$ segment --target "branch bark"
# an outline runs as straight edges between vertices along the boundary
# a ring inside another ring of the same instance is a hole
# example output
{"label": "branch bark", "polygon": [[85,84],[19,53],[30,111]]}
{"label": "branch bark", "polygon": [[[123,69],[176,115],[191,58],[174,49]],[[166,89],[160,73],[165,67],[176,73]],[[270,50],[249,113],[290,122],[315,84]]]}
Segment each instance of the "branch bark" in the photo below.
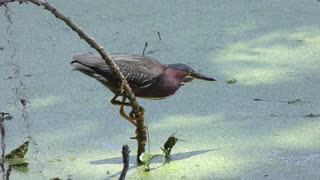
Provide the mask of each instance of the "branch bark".
{"label": "branch bark", "polygon": [[139,157],[145,150],[145,142],[146,138],[144,128],[145,130],[143,114],[143,110],[141,106],[137,102],[135,96],[132,91],[126,79],[123,75],[119,70],[117,66],[106,52],[102,46],[85,32],[68,17],[63,14],[54,7],[45,1],[39,0],[0,0],[0,5],[5,5],[10,2],[17,2],[21,3],[26,2],[30,2],[36,5],[41,6],[45,9],[49,11],[57,18],[63,21],[74,31],[78,34],[80,38],[85,40],[90,46],[96,50],[105,61],[110,68],[116,80],[120,81],[121,85],[127,97],[132,105],[132,110],[135,114],[139,114],[135,116],[137,123],[138,127],[137,128],[139,133],[137,138],[138,144],[137,161],[140,162]]}
{"label": "branch bark", "polygon": [[124,180],[126,176],[129,166],[129,155],[130,151],[128,145],[123,145],[122,149],[123,165],[123,169],[120,176],[119,180]]}

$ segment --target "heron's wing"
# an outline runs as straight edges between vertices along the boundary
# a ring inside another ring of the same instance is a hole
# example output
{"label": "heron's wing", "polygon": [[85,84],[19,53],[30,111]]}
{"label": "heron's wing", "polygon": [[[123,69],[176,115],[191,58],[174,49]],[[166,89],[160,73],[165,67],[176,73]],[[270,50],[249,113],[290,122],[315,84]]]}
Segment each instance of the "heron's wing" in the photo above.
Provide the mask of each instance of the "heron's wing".
{"label": "heron's wing", "polygon": [[145,88],[151,85],[161,77],[163,72],[163,66],[156,60],[152,58],[144,56],[139,55],[125,54],[112,54],[111,57],[118,66],[125,77],[129,83],[131,87]]}
{"label": "heron's wing", "polygon": [[[161,77],[164,70],[162,65],[156,60],[152,58],[144,56],[139,55],[125,54],[110,54],[111,57],[117,65],[131,87],[145,88],[151,85]],[[111,81],[113,80],[112,74],[110,68],[106,65],[104,60],[99,55],[93,54],[78,54],[73,57],[72,65],[78,69],[86,72],[95,76],[99,75]]]}

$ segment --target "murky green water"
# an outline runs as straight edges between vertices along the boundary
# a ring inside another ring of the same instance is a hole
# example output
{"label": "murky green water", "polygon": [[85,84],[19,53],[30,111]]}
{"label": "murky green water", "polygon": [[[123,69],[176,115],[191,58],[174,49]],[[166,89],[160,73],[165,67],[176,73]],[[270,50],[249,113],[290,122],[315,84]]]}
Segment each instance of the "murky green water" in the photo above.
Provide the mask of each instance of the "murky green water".
{"label": "murky green water", "polygon": [[[69,63],[73,54],[81,52],[94,52],[77,35],[47,12],[31,4],[10,4],[12,26],[4,15],[4,8],[0,7],[1,16],[0,23],[0,111],[12,114],[14,118],[4,122],[6,133],[5,140],[7,153],[30,139],[29,149],[24,161],[29,163],[27,171],[12,170],[10,179],[50,179],[56,177],[63,179],[118,179],[122,168],[121,146],[127,143],[131,149],[130,168],[127,175],[127,179],[319,179],[320,137],[320,120],[318,116],[310,117],[310,113],[320,115],[319,80],[320,35],[319,16],[320,3],[316,1],[204,1],[139,1],[135,0],[101,1],[77,1],[48,1],[66,14],[96,39],[109,52],[142,53],[145,42],[149,42],[146,53],[164,63],[186,63],[202,73],[214,76],[218,81],[213,83],[209,82],[195,81],[181,88],[174,96],[161,101],[137,100],[146,109],[145,118],[149,129],[151,154],[161,153],[160,148],[169,136],[175,132],[177,137],[188,142],[179,141],[173,149],[170,163],[163,166],[161,157],[152,162],[150,172],[142,172],[143,168],[135,163],[136,141],[128,139],[134,135],[134,127],[119,116],[118,109],[108,102],[113,95],[98,82],[73,70]],[[227,80],[237,79],[236,83],[228,84]],[[21,99],[26,100],[26,108],[22,106]],[[158,32],[162,35],[159,41]]]}

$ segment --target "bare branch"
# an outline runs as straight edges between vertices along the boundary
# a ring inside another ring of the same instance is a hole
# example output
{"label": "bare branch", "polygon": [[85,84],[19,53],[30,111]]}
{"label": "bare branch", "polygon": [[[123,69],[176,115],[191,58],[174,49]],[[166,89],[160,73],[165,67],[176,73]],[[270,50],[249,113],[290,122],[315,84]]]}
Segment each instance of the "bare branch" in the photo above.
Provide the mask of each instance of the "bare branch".
{"label": "bare branch", "polygon": [[26,2],[30,2],[36,5],[41,6],[45,9],[51,12],[57,18],[63,21],[74,31],[80,36],[80,38],[85,40],[90,46],[96,50],[105,61],[110,68],[114,76],[123,86],[124,91],[130,101],[136,121],[138,126],[137,128],[141,133],[137,135],[138,147],[137,159],[140,163],[139,157],[145,150],[145,145],[146,137],[144,129],[145,129],[143,121],[144,121],[143,113],[143,109],[137,102],[135,96],[132,91],[126,79],[120,71],[116,64],[112,60],[110,56],[104,51],[103,47],[99,44],[91,37],[85,32],[68,17],[64,15],[54,7],[49,4],[48,2],[40,0],[0,0],[0,5],[9,3],[10,2],[17,2],[21,3]]}
{"label": "bare branch", "polygon": [[68,17],[67,17],[60,12],[54,7],[52,6],[47,2],[42,1],[38,0],[28,0],[31,2],[39,6],[42,6],[47,10],[54,14],[56,18],[60,19],[66,23],[71,29],[78,33],[79,37],[83,39],[95,49],[101,56],[105,61],[107,65],[111,68],[113,75],[123,84],[124,90],[130,101],[133,106],[133,108],[136,112],[140,112],[140,107],[136,101],[135,95],[133,94],[129,85],[125,78],[119,70],[119,69],[116,64],[112,61],[111,57],[107,54],[101,45],[99,44],[91,37],[85,32]]}
{"label": "bare branch", "polygon": [[122,149],[123,163],[123,169],[120,176],[119,180],[124,180],[126,176],[129,166],[129,155],[130,151],[128,145],[123,145]]}

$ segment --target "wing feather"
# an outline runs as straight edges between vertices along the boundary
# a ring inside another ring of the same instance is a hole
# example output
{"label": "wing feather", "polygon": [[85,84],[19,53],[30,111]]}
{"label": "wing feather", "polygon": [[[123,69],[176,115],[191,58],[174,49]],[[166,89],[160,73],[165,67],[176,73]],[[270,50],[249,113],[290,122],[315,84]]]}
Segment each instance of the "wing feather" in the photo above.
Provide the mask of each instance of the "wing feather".
{"label": "wing feather", "polygon": [[[144,88],[150,86],[155,81],[162,76],[163,70],[163,66],[156,60],[150,57],[140,55],[124,54],[110,54],[111,57],[117,65],[131,87]],[[80,70],[86,71],[91,73],[100,75],[105,78],[109,81],[113,81],[112,74],[110,68],[106,65],[104,60],[99,55],[95,54],[78,54],[73,56],[74,61],[72,62],[73,66]]]}

